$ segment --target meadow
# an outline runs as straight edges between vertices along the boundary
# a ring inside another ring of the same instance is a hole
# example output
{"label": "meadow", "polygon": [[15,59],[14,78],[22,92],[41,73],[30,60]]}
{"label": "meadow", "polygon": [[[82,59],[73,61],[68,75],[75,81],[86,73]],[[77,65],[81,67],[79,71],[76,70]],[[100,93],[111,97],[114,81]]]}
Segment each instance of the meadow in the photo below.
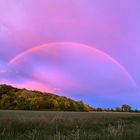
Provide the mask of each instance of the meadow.
{"label": "meadow", "polygon": [[138,113],[121,113],[113,112],[115,113],[97,112],[59,112],[37,111],[19,111],[1,110],[0,113],[0,140],[140,140],[140,114]]}

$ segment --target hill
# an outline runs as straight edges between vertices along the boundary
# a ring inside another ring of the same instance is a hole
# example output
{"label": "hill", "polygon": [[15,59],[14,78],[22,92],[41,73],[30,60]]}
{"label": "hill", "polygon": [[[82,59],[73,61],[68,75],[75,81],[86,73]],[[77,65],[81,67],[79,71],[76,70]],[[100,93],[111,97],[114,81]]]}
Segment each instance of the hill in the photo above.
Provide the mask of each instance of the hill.
{"label": "hill", "polygon": [[4,109],[23,110],[44,110],[63,111],[90,111],[94,109],[88,105],[84,104],[83,101],[75,101],[69,98],[63,96],[59,96],[51,93],[44,93],[39,91],[35,91],[24,89],[20,89],[7,85],[0,85],[0,109]]}

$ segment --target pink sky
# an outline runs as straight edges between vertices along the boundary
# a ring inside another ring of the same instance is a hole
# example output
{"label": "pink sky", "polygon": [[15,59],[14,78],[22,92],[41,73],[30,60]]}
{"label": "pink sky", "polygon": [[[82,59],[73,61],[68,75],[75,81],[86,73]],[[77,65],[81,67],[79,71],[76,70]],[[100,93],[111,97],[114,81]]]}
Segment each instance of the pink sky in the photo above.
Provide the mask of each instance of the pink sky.
{"label": "pink sky", "polygon": [[[6,84],[12,83],[16,86],[21,85],[26,87],[24,88],[33,88],[41,90],[48,89],[55,89],[57,94],[65,95],[77,99],[82,99],[92,105],[105,107],[108,106],[114,107],[126,103],[130,104],[136,108],[140,107],[138,98],[140,97],[139,87],[140,83],[140,61],[140,39],[140,18],[139,1],[125,0],[105,0],[70,0],[72,1],[64,0],[19,0],[1,0],[0,3],[0,81],[2,84],[3,78]],[[48,48],[41,49],[43,44],[47,44]],[[17,63],[9,63],[16,58]],[[49,42],[54,43],[54,45],[48,44]],[[38,50],[34,50],[37,46]],[[65,41],[65,44],[60,44]],[[73,45],[76,43],[80,45]],[[24,83],[30,83],[28,85]]]}

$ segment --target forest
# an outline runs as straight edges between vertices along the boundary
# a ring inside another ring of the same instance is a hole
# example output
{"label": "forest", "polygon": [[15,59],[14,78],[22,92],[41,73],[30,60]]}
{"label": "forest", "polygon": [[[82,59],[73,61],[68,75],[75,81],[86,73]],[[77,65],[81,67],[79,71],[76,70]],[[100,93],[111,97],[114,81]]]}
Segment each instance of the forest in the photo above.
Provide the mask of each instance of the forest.
{"label": "forest", "polygon": [[0,109],[21,110],[36,110],[61,111],[91,111],[94,109],[88,105],[84,104],[83,101],[75,101],[69,98],[63,96],[59,96],[51,93],[45,93],[38,91],[33,91],[25,89],[20,89],[7,85],[0,85]]}
{"label": "forest", "polygon": [[129,105],[128,104],[124,104],[120,107],[112,108],[103,108],[97,107],[99,108],[92,107],[84,103],[82,100],[78,101],[73,100],[64,96],[59,96],[55,94],[51,93],[36,91],[24,89],[21,89],[13,87],[12,86],[3,84],[4,85],[0,85],[0,109],[17,110],[37,110],[56,111],[68,111],[87,112],[91,111],[102,112],[140,112],[140,110],[135,110]]}

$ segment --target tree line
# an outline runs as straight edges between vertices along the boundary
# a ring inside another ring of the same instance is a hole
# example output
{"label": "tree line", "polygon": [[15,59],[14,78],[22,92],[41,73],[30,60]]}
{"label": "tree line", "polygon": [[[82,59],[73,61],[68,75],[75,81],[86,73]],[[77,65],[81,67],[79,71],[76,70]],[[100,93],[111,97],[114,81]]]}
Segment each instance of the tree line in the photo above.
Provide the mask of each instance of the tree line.
{"label": "tree line", "polygon": [[115,109],[111,108],[94,108],[94,111],[101,112],[140,112],[140,110],[134,109],[133,110],[131,106],[127,104],[124,104],[120,107],[116,107]]}
{"label": "tree line", "polygon": [[48,93],[44,93],[37,91],[33,91],[25,89],[20,89],[7,85],[0,85],[0,109],[5,109],[24,110],[39,110],[58,111],[90,111],[103,112],[101,111],[108,112],[140,112],[139,110],[133,110],[132,107],[126,104],[124,104],[120,107],[114,108],[116,109],[110,108],[104,108],[106,109],[100,108],[94,108],[86,104],[82,101],[75,101],[69,98],[63,96],[59,96],[54,94]]}
{"label": "tree line", "polygon": [[60,96],[49,93],[44,93],[37,91],[32,91],[25,89],[21,89],[15,88],[11,86],[7,85],[0,85],[0,109],[7,109],[26,110],[45,110],[64,111],[91,111],[94,109],[88,105],[84,104],[83,101],[75,101],[69,98],[63,97],[65,96]]}

